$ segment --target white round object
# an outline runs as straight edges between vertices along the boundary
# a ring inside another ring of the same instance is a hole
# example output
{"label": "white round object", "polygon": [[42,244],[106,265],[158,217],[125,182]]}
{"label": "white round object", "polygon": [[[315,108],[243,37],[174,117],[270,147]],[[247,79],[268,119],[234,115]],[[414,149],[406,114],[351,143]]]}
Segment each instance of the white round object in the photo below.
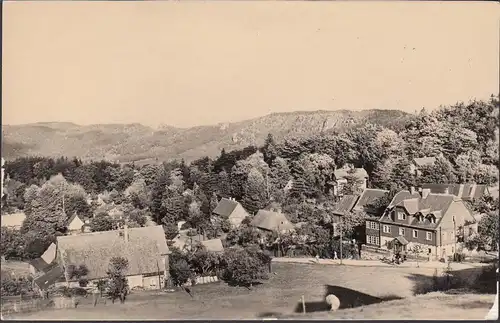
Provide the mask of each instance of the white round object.
{"label": "white round object", "polygon": [[326,299],[327,304],[331,306],[331,311],[335,311],[339,309],[340,305],[340,300],[333,294],[331,294],[327,296]]}

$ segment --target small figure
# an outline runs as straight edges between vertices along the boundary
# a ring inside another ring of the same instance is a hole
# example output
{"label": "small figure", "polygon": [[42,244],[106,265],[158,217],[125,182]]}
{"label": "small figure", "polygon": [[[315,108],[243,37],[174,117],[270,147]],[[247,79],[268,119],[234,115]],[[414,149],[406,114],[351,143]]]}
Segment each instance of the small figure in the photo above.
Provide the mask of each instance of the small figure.
{"label": "small figure", "polygon": [[338,252],[334,251],[334,260],[337,260],[338,258],[337,253]]}

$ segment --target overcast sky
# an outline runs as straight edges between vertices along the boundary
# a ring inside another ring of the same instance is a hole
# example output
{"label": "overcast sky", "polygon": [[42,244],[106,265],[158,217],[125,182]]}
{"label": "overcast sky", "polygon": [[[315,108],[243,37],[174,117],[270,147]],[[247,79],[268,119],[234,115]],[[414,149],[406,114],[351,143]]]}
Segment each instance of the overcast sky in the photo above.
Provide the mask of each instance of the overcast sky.
{"label": "overcast sky", "polygon": [[499,12],[497,3],[433,2],[203,2],[8,2],[3,4],[3,124],[13,124],[46,121],[69,121],[81,124],[138,122],[149,125],[164,123],[179,127],[241,120],[274,112],[306,110],[366,109],[370,108],[399,109],[410,112],[425,107],[429,109],[473,98],[486,98],[499,92]]}

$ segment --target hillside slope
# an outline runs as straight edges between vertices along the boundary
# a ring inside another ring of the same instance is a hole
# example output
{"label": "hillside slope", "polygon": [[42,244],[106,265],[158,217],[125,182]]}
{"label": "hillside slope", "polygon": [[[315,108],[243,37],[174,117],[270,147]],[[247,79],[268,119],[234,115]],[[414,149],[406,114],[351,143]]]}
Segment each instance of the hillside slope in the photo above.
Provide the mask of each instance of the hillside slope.
{"label": "hillside slope", "polygon": [[105,159],[123,162],[165,160],[172,158],[184,158],[188,161],[205,156],[216,157],[222,148],[229,150],[243,148],[252,144],[262,145],[268,133],[272,133],[277,140],[289,137],[302,137],[328,130],[344,131],[349,128],[369,122],[394,128],[398,127],[412,115],[396,110],[374,110],[356,111],[341,110],[337,111],[328,111],[275,113],[258,118],[238,122],[188,128],[177,128],[169,126],[161,126],[157,129],[138,124],[111,124],[79,125],[71,123],[50,122],[19,125],[3,125],[2,154],[6,159],[32,155],[53,156],[77,156],[83,159]]}

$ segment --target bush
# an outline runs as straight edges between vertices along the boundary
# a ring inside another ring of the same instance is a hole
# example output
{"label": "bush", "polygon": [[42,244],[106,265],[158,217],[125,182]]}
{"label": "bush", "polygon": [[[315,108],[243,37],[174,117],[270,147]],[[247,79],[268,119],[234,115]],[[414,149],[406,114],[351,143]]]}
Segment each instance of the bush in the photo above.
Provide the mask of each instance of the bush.
{"label": "bush", "polygon": [[255,247],[250,247],[246,249],[236,247],[225,250],[223,258],[223,268],[222,278],[230,284],[249,287],[260,280],[267,279],[268,269],[268,261],[269,257]]}
{"label": "bush", "polygon": [[87,295],[87,291],[83,288],[79,287],[72,287],[62,286],[57,288],[53,291],[53,295],[56,296],[61,296],[71,298],[69,297],[83,296]]}
{"label": "bush", "polygon": [[19,279],[14,279],[6,275],[2,271],[1,282],[1,295],[6,296],[25,295],[33,292],[31,280],[27,278],[23,277],[17,278]]}
{"label": "bush", "polygon": [[189,265],[189,259],[188,255],[184,253],[177,248],[173,247],[171,251],[169,263],[169,271],[172,282],[175,286],[181,286],[190,280],[194,275],[193,271]]}

